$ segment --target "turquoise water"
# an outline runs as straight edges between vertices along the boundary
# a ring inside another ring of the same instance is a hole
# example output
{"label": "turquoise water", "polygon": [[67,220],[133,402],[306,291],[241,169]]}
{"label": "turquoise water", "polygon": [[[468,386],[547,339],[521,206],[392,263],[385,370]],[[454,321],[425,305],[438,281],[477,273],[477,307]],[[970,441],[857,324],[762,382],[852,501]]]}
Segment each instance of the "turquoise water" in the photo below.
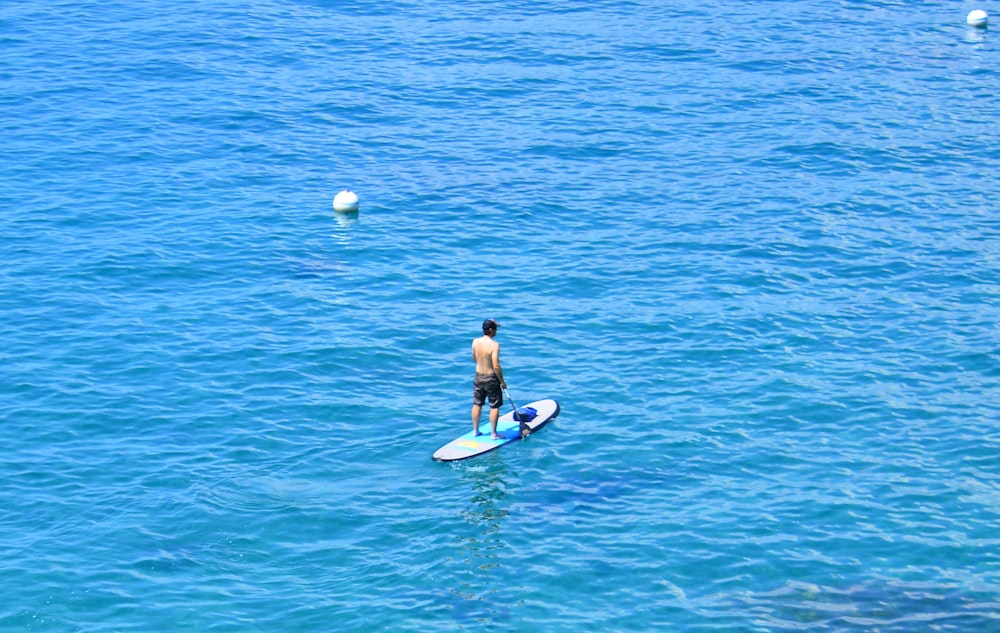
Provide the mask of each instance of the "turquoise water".
{"label": "turquoise water", "polygon": [[[1000,368],[999,71],[995,33],[964,25],[972,3],[870,2],[593,3],[272,1],[9,3],[0,6],[0,170],[1,439],[0,482],[0,631],[1000,631]],[[432,451],[468,429],[472,369],[468,345],[486,316],[498,319],[506,377],[517,402],[556,397],[562,415],[531,439],[454,466],[431,461]],[[348,186],[362,198],[357,218],[334,215],[331,199]]]}

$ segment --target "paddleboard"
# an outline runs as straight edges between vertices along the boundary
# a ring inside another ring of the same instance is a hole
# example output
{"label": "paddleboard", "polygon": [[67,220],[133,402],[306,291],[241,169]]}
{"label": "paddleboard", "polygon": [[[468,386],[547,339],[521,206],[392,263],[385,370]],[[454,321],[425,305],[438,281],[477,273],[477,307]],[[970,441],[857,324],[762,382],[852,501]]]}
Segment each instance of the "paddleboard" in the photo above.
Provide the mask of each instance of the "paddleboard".
{"label": "paddleboard", "polygon": [[[440,448],[433,455],[433,459],[439,461],[453,461],[467,459],[496,449],[521,438],[520,425],[513,417],[513,411],[500,416],[497,426],[498,439],[492,440],[488,417],[485,410],[483,419],[480,424],[480,435],[474,437],[471,430]],[[540,429],[550,421],[558,416],[560,409],[558,403],[552,399],[545,399],[525,404],[521,408],[534,408],[538,415],[526,425],[532,434]]]}

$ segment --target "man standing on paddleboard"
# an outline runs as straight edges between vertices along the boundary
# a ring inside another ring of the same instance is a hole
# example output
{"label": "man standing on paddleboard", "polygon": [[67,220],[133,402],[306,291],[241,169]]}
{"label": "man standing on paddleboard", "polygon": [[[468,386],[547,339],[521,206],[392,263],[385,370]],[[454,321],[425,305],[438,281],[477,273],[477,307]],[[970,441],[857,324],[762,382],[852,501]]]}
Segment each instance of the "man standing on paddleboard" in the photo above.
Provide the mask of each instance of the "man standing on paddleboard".
{"label": "man standing on paddleboard", "polygon": [[472,355],[476,365],[474,384],[473,404],[471,412],[474,435],[478,437],[481,412],[484,402],[488,399],[490,406],[491,439],[498,439],[496,429],[502,402],[502,390],[506,389],[499,358],[499,344],[494,339],[499,324],[492,319],[486,319],[482,325],[483,336],[475,339],[472,344]]}

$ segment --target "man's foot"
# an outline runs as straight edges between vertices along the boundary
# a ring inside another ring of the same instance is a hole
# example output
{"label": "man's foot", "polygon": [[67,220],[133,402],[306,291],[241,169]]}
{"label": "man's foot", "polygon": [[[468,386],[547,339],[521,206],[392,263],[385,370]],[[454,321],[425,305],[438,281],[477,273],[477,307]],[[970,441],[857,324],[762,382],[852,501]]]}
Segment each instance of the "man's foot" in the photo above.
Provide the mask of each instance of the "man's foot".
{"label": "man's foot", "polygon": [[503,439],[496,433],[492,433],[491,435],[491,439],[494,440]]}

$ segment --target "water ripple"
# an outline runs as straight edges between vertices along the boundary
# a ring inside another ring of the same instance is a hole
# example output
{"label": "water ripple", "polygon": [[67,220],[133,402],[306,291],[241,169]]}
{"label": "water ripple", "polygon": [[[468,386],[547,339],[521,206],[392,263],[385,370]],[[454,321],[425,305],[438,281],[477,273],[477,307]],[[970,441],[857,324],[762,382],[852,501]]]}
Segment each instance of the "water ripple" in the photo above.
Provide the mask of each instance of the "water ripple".
{"label": "water ripple", "polygon": [[[46,8],[20,2],[0,10],[0,76],[5,78],[0,225],[4,459],[0,472],[5,561],[0,629],[36,631],[263,630],[529,630],[836,631],[991,630],[998,627],[998,295],[997,200],[993,41],[945,5],[901,12],[895,3],[866,2],[814,11],[775,11],[774,3],[733,3],[722,20],[687,1],[657,8],[636,3],[368,3],[315,0],[247,6],[216,0],[196,6],[114,2]],[[556,396],[562,415],[537,435],[466,463],[434,464],[431,452],[469,426],[469,343],[485,315],[500,320],[505,372],[517,402]],[[363,197],[359,217],[332,216],[331,195],[349,185]]]}

